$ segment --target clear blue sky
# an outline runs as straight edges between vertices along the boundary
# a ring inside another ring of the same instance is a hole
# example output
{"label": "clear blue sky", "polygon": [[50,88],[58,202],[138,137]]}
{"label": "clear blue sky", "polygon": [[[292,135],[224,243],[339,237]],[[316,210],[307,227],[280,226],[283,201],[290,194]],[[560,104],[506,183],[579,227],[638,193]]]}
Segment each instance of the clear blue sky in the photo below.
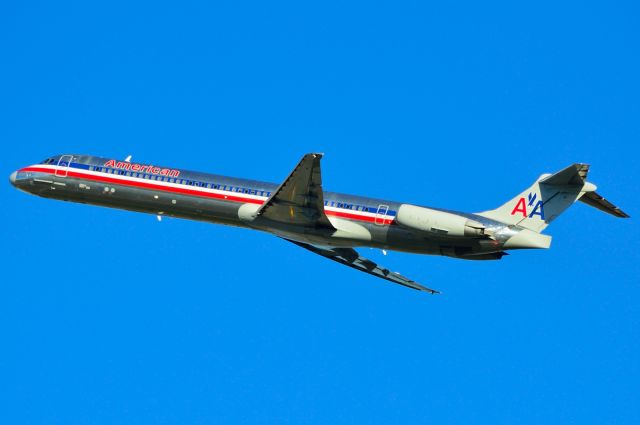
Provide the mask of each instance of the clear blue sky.
{"label": "clear blue sky", "polygon": [[280,182],[305,152],[322,151],[325,189],[468,211],[493,208],[521,191],[543,172],[553,172],[573,162],[592,163],[590,180],[634,218],[621,221],[578,203],[546,230],[555,238],[550,251],[519,251],[497,262],[470,262],[365,249],[363,253],[445,294],[433,297],[387,283],[328,261],[268,235],[245,230],[179,220],[158,221],[152,216],[41,199],[14,190],[6,179],[0,187],[2,281],[0,289],[0,424],[414,424],[457,424],[640,423],[640,256],[638,252],[640,99],[639,8],[633,1],[610,4],[561,3],[425,5],[421,3],[384,3],[160,2],[22,2],[6,3],[0,18],[0,137],[3,149],[0,171],[4,174],[53,154],[74,152],[122,158],[131,153],[137,161]]}

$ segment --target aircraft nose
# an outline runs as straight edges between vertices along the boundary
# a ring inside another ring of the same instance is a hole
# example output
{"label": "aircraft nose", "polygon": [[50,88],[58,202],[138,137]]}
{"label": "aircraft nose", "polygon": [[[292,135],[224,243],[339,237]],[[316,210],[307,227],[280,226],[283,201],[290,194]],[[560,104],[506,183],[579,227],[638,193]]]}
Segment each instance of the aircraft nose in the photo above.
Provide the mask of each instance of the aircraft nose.
{"label": "aircraft nose", "polygon": [[15,184],[17,173],[15,170],[14,172],[10,174],[9,179],[12,185],[16,185]]}

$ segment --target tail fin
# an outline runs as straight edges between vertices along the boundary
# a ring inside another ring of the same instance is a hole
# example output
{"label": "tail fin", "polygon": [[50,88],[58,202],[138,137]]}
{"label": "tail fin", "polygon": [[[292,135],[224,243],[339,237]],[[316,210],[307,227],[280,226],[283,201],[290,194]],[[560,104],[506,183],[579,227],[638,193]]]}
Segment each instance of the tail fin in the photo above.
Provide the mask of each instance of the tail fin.
{"label": "tail fin", "polygon": [[595,192],[596,186],[586,181],[590,165],[584,164],[573,164],[554,174],[544,174],[530,187],[514,198],[498,208],[476,214],[511,225],[517,225],[540,233],[556,218],[577,200],[581,200],[589,205],[618,217],[629,217],[628,215],[607,201]]}

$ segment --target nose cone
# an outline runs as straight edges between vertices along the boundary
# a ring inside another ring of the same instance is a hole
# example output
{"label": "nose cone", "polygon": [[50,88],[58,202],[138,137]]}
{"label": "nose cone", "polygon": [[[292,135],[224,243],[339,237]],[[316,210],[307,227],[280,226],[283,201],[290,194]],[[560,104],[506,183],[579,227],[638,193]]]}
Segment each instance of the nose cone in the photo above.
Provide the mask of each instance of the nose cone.
{"label": "nose cone", "polygon": [[14,172],[10,174],[9,179],[11,184],[15,186],[16,179],[17,173],[15,170]]}

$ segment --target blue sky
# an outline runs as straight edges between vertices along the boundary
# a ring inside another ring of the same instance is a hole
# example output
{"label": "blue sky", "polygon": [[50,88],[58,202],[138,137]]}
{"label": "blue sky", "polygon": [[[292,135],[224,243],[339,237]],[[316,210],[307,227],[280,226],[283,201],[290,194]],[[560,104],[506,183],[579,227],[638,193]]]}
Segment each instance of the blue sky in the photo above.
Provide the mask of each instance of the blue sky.
{"label": "blue sky", "polygon": [[86,153],[177,167],[280,182],[305,152],[322,151],[325,189],[468,211],[491,209],[516,195],[543,172],[553,172],[573,162],[592,163],[590,180],[634,218],[620,221],[579,203],[546,229],[554,239],[550,251],[517,252],[497,262],[472,262],[364,249],[363,253],[445,294],[427,296],[342,267],[268,235],[245,230],[179,220],[158,221],[152,216],[41,199],[0,184],[3,202],[0,248],[4,274],[0,288],[0,423],[23,424],[256,423],[307,424],[472,423],[484,424],[597,423],[634,424],[640,423],[640,257],[637,246],[640,69],[638,11],[636,3],[456,4],[450,6],[407,3],[131,2],[20,2],[6,5],[0,17],[0,139],[4,148],[0,170],[4,174],[57,153]]}

